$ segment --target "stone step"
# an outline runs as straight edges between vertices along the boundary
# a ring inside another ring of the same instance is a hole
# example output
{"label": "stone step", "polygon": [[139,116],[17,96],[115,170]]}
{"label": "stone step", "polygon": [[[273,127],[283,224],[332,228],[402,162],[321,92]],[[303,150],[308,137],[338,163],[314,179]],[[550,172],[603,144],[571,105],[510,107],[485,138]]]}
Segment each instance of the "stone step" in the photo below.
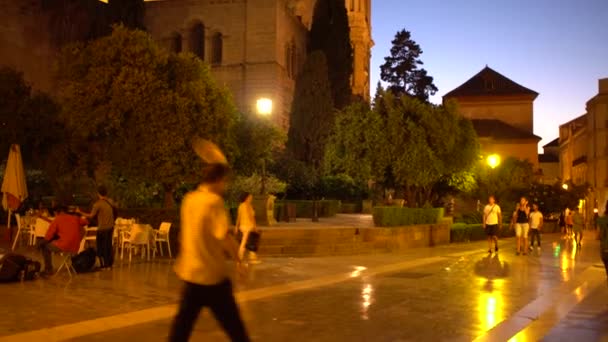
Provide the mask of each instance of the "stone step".
{"label": "stone step", "polygon": [[324,244],[300,244],[268,245],[264,244],[260,245],[259,254],[263,256],[318,256],[341,255],[370,254],[390,251],[386,242],[358,242],[356,243]]}

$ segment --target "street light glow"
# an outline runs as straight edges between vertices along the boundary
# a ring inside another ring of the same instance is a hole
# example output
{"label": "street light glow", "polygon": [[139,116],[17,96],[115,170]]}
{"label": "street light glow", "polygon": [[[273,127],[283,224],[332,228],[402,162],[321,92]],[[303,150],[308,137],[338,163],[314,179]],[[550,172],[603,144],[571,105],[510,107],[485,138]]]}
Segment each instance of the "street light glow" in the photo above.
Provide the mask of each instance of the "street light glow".
{"label": "street light glow", "polygon": [[267,98],[261,98],[257,100],[256,106],[258,114],[263,115],[268,115],[272,114],[273,104],[272,100]]}
{"label": "street light glow", "polygon": [[501,163],[501,159],[499,155],[495,154],[494,154],[487,156],[487,164],[488,164],[490,168],[494,169],[495,168]]}
{"label": "street light glow", "polygon": [[569,188],[568,184],[564,183],[562,186],[562,187],[564,190],[568,190]]}

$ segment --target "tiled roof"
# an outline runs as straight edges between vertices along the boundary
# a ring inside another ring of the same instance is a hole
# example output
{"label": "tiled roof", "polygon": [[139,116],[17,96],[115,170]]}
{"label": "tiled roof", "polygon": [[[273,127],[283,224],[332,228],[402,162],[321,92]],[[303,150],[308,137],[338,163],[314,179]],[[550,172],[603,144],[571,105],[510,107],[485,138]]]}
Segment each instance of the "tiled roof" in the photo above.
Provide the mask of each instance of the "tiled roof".
{"label": "tiled roof", "polygon": [[514,127],[502,121],[494,119],[472,119],[471,121],[475,130],[477,133],[478,137],[483,138],[485,137],[500,140],[525,139],[532,139],[541,140],[541,138],[527,131]]}
{"label": "tiled roof", "polygon": [[543,146],[544,147],[559,147],[559,138],[556,138],[556,139]]}
{"label": "tiled roof", "polygon": [[492,69],[486,66],[483,70],[461,85],[445,95],[444,98],[455,97],[478,96],[507,95],[530,95],[536,98],[538,93],[521,85],[520,85]]}

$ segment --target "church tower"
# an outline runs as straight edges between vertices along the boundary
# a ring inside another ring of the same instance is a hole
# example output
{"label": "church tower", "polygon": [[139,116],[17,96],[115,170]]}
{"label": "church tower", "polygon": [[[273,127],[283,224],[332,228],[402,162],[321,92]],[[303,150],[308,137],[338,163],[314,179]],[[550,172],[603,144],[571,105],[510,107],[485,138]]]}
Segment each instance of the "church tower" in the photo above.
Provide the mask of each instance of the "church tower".
{"label": "church tower", "polygon": [[371,0],[345,0],[349,19],[351,43],[353,48],[353,74],[351,79],[351,83],[353,94],[361,97],[367,101],[370,99],[370,71],[371,49],[373,45],[371,34]]}

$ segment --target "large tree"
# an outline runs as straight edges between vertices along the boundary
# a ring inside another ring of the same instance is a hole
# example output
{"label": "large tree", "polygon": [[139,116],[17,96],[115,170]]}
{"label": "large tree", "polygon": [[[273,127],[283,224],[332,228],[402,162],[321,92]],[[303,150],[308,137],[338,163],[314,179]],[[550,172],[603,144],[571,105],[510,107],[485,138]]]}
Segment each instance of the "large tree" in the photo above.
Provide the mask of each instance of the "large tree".
{"label": "large tree", "polygon": [[411,32],[404,30],[400,30],[396,35],[392,42],[392,47],[390,51],[390,56],[385,57],[385,62],[381,67],[381,77],[382,81],[387,82],[391,91],[397,95],[409,95],[417,98],[422,101],[428,101],[429,96],[434,95],[438,90],[433,81],[433,77],[429,76],[426,70],[420,66],[424,65],[420,57],[423,52],[420,46],[411,37]]}
{"label": "large tree", "polygon": [[326,143],[332,128],[335,116],[329,81],[327,75],[327,65],[324,53],[320,51],[316,51],[310,54],[297,81],[290,117],[290,127],[288,133],[288,148],[294,158],[307,164],[315,169],[319,170],[323,159]]}
{"label": "large tree", "polygon": [[327,170],[332,173],[343,172],[357,179],[371,179],[387,187],[395,187],[407,197],[409,205],[422,205],[435,199],[435,185],[445,179],[461,177],[471,170],[478,158],[478,143],[470,122],[458,115],[453,105],[435,106],[407,96],[397,97],[392,93],[379,88],[372,110],[364,106],[352,105],[337,115],[335,132],[326,151]]}
{"label": "large tree", "polygon": [[310,35],[309,49],[309,53],[318,50],[323,51],[327,59],[329,82],[330,80],[332,98],[336,108],[341,109],[350,103],[352,99],[351,77],[353,72],[353,51],[350,38],[350,30],[347,11],[344,0],[317,0],[315,5]]}
{"label": "large tree", "polygon": [[163,185],[165,193],[165,204],[169,206],[173,204],[174,193],[180,182],[196,180],[199,163],[190,146],[192,138],[199,136],[217,142],[229,155],[234,155],[235,146],[232,128],[237,118],[237,113],[227,90],[217,86],[212,79],[208,67],[192,54],[169,55],[156,45],[147,33],[116,26],[112,34],[85,45],[80,44],[67,47],[60,58],[58,74],[60,88],[59,92],[63,110],[62,117],[66,127],[75,132],[78,144],[88,151],[80,159],[89,158],[86,168],[91,176],[100,178],[96,172],[104,168],[103,161],[111,162],[112,168],[129,178],[157,182]]}

